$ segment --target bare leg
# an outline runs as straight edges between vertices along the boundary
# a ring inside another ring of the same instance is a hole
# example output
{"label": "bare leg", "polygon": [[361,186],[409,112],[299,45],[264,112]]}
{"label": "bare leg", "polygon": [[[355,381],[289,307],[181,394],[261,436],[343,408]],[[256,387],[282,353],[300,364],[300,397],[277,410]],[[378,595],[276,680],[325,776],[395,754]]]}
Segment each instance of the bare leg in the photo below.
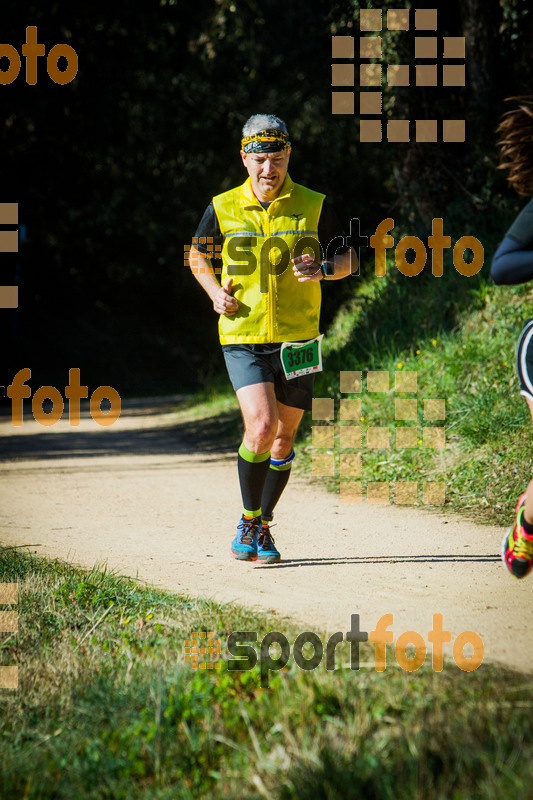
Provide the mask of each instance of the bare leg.
{"label": "bare leg", "polygon": [[278,401],[278,424],[275,439],[272,445],[271,450],[272,457],[278,459],[285,458],[289,456],[293,447],[294,441],[298,427],[303,415],[303,410],[288,406]]}
{"label": "bare leg", "polygon": [[279,418],[278,405],[275,395],[273,382],[255,384],[243,387],[236,392],[243,418],[245,430],[243,440],[245,447],[253,453],[264,453],[270,450],[275,439]]}

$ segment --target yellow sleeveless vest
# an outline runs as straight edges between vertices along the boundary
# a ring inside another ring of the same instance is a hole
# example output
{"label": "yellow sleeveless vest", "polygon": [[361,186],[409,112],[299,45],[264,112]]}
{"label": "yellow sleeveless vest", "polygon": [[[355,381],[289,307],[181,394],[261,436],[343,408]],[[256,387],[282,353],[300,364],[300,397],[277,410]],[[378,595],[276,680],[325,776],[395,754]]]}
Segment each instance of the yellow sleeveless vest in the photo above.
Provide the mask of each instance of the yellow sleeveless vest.
{"label": "yellow sleeveless vest", "polygon": [[287,174],[279,196],[265,211],[253,192],[249,177],[243,185],[212,198],[224,241],[222,251],[222,285],[229,277],[233,277],[232,294],[240,302],[237,314],[219,317],[219,332],[221,344],[260,343],[308,340],[318,335],[321,297],[320,281],[299,283],[293,272],[291,258],[304,253],[314,253],[316,260],[322,261],[318,235],[318,223],[325,195],[294,183]]}

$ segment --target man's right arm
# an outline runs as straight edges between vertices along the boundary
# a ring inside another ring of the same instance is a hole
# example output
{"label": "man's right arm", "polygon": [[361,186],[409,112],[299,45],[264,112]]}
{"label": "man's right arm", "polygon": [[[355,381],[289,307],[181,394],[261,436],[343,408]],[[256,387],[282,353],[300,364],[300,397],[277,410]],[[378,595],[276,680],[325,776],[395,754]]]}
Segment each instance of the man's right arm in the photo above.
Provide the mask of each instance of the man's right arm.
{"label": "man's right arm", "polygon": [[238,309],[238,301],[231,294],[231,289],[234,278],[229,278],[222,287],[215,276],[209,257],[208,258],[198,251],[194,245],[191,246],[189,259],[191,270],[196,279],[212,300],[215,312],[219,314],[230,315],[235,313]]}
{"label": "man's right arm", "polygon": [[232,315],[238,310],[238,302],[231,294],[231,290],[233,279],[228,279],[222,287],[214,274],[211,264],[210,256],[220,250],[223,238],[212,201],[205,211],[194,237],[189,256],[189,265],[194,276],[212,300],[214,309],[218,314]]}

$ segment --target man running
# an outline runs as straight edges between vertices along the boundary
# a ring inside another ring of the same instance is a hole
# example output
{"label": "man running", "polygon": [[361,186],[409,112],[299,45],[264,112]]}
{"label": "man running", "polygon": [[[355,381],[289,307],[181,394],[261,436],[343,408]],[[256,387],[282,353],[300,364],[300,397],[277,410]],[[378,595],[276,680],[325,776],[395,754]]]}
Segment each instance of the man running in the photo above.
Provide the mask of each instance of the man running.
{"label": "man running", "polygon": [[[272,564],[282,560],[269,529],[274,509],[288,481],[294,456],[293,444],[303,411],[312,409],[313,372],[289,377],[293,363],[303,361],[304,349],[315,366],[319,360],[319,321],[322,280],[337,280],[357,271],[356,253],[346,245],[336,248],[335,256],[323,262],[321,254],[342,231],[339,221],[324,195],[294,183],[287,172],[291,150],[286,124],[276,116],[260,114],[252,116],[243,126],[240,156],[249,176],[242,185],[214,197],[205,212],[194,237],[190,258],[192,273],[210,297],[219,316],[219,334],[228,373],[238,399],[244,422],[244,436],[238,452],[238,473],[244,509],[230,550],[235,559]],[[219,252],[222,259],[221,283],[216,279],[209,257]],[[308,343],[307,348],[290,348],[291,343]]]}
{"label": "man running", "polygon": [[[494,256],[491,268],[491,275],[495,283],[508,285],[524,283],[533,280],[533,96],[508,99],[518,100],[518,108],[506,113],[497,130],[504,138],[499,143],[501,149],[500,168],[509,170],[508,181],[519,195],[531,198],[519,214],[501,242]],[[525,492],[518,499],[514,524],[505,535],[502,545],[502,555],[504,563],[511,574],[517,578],[524,578],[533,568],[533,480],[530,480]],[[517,346],[516,365],[521,390],[533,418],[533,319],[529,319],[525,324]]]}

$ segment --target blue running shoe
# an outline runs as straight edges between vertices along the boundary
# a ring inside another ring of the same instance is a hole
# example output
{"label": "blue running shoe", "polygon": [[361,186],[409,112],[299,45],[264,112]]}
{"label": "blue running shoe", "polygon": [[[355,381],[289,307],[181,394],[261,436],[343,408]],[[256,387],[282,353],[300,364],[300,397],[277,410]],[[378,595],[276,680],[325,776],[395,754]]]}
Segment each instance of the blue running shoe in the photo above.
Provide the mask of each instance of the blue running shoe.
{"label": "blue running shoe", "polygon": [[269,564],[278,563],[282,560],[279,551],[276,549],[274,540],[270,532],[268,525],[261,525],[258,535],[258,544],[257,557],[260,562],[264,564]]}
{"label": "blue running shoe", "polygon": [[255,517],[251,519],[245,519],[244,515],[239,522],[237,528],[237,533],[231,545],[231,553],[235,559],[249,561],[257,561],[257,539],[260,526],[260,519]]}

